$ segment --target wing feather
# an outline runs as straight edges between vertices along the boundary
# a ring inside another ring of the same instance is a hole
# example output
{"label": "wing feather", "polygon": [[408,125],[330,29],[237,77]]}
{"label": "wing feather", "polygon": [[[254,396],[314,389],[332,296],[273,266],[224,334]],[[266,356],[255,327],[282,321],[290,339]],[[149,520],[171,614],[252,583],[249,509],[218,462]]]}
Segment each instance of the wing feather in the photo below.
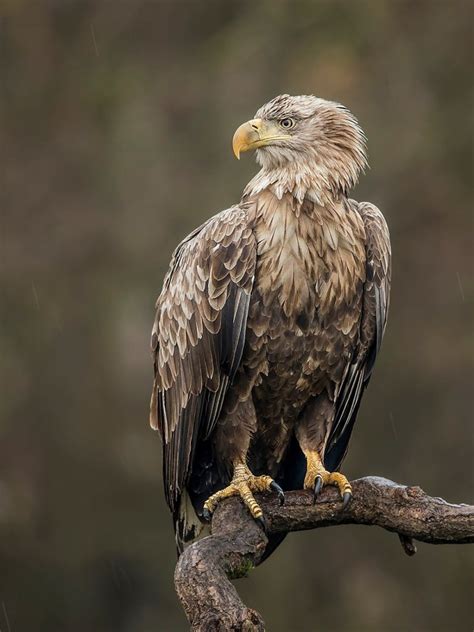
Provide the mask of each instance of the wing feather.
{"label": "wing feather", "polygon": [[164,478],[166,498],[172,511],[176,512],[180,497],[190,474],[197,439],[206,439],[212,433],[221,411],[227,391],[240,364],[244,347],[250,296],[252,290],[256,260],[256,243],[245,206],[239,206],[220,213],[188,236],[175,251],[156,306],[157,310],[152,335],[152,350],[155,360],[155,379],[151,401],[150,424],[162,434],[164,449]]}
{"label": "wing feather", "polygon": [[358,346],[347,369],[336,400],[336,415],[329,439],[325,458],[326,466],[335,470],[344,457],[363,393],[369,381],[385,330],[388,315],[391,273],[391,252],[388,228],[382,213],[374,205],[365,202],[359,203],[351,200],[350,204],[362,216],[366,234],[366,279],[363,295],[363,307]]}

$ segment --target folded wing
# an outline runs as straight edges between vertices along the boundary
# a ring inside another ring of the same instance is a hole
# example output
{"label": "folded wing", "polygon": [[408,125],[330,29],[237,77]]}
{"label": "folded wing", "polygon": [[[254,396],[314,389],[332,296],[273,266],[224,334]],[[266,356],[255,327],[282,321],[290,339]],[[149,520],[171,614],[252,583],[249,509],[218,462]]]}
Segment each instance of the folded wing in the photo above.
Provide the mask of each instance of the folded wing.
{"label": "folded wing", "polygon": [[234,207],[219,214],[189,235],[175,250],[163,289],[157,301],[157,308],[151,343],[155,361],[155,379],[151,403],[150,424],[161,432],[164,448],[164,480],[166,500],[174,513],[179,505],[179,499],[189,477],[196,442],[209,436],[214,428],[222,408],[226,393],[239,366],[243,352],[249,304],[256,264],[256,247],[255,238],[249,223],[245,207]]}
{"label": "folded wing", "polygon": [[348,367],[336,401],[336,415],[329,439],[325,457],[325,466],[332,471],[337,468],[344,457],[363,393],[369,381],[382,341],[388,314],[391,273],[391,252],[388,228],[382,213],[374,205],[365,202],[359,203],[351,200],[350,204],[362,216],[366,234],[366,279],[363,295],[363,307],[359,343]]}

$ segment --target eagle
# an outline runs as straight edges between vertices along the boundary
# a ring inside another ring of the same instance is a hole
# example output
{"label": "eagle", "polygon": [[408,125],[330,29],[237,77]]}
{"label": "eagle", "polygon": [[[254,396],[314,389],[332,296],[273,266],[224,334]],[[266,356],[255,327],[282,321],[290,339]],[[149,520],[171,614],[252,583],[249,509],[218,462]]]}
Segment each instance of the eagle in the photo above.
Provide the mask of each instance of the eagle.
{"label": "eagle", "polygon": [[[253,149],[261,169],[245,188],[239,203],[215,215],[186,237],[175,249],[158,301],[150,345],[155,365],[149,422],[162,436],[164,493],[174,521],[178,554],[191,542],[209,532],[209,521],[220,500],[239,495],[255,520],[265,524],[262,511],[254,496],[255,492],[273,492],[283,503],[285,490],[310,489],[316,498],[324,485],[335,485],[341,494],[341,511],[352,497],[351,483],[338,469],[346,453],[362,397],[372,373],[386,325],[389,302],[391,255],[389,232],[383,215],[374,204],[352,200],[348,196],[367,164],[365,135],[352,113],[343,105],[310,95],[292,96],[285,94],[272,99],[257,111],[254,118],[237,128],[233,138],[234,156]],[[276,547],[284,536],[269,541],[266,556]]]}

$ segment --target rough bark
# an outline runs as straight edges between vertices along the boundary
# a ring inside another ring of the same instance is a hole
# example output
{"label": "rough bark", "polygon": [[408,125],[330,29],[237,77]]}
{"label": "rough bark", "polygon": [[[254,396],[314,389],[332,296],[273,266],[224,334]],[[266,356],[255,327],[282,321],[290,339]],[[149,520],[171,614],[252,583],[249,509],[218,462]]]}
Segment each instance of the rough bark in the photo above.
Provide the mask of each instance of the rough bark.
{"label": "rough bark", "polygon": [[[367,477],[352,482],[354,498],[344,511],[334,488],[325,488],[314,505],[311,493],[304,491],[287,492],[285,505],[281,507],[273,497],[261,495],[258,499],[265,516],[267,535],[346,524],[354,524],[378,526],[398,534],[403,548],[409,556],[417,552],[413,540],[434,544],[458,544],[474,542],[474,506],[449,504],[442,499],[428,496],[419,487],[403,486],[379,477]],[[201,632],[230,631],[255,632],[264,630],[264,624],[260,615],[244,605],[230,579],[244,576],[261,561],[268,541],[267,536],[262,529],[250,516],[239,499],[234,498],[221,503],[217,508],[212,521],[212,535],[193,544],[180,556],[175,573],[175,586],[193,630]]]}

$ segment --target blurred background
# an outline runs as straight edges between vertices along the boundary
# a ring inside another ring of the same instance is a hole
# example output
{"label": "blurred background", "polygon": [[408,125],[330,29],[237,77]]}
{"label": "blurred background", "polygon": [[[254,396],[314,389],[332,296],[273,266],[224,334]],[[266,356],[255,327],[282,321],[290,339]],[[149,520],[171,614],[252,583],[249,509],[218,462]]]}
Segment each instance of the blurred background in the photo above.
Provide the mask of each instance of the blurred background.
{"label": "blurred background", "polygon": [[[352,196],[377,203],[387,217],[393,241],[393,287],[391,312],[383,350],[360,413],[344,469],[350,478],[376,473],[457,502],[473,502],[472,433],[473,396],[472,120],[473,4],[468,1],[208,1],[32,2],[8,0],[0,8],[0,144],[1,148],[0,297],[0,630],[135,632],[187,630],[187,624],[173,589],[175,552],[171,521],[162,494],[160,439],[147,425],[152,373],[149,343],[155,300],[175,244],[206,218],[236,202],[256,167],[251,155],[235,162],[229,145],[234,129],[278,93],[311,93],[346,104],[356,115],[367,134],[371,167]],[[246,602],[261,612],[272,632],[471,630],[473,623],[474,556],[470,547],[420,546],[415,559],[405,556],[396,536],[377,529],[342,527],[291,535],[269,561],[236,584]]]}

